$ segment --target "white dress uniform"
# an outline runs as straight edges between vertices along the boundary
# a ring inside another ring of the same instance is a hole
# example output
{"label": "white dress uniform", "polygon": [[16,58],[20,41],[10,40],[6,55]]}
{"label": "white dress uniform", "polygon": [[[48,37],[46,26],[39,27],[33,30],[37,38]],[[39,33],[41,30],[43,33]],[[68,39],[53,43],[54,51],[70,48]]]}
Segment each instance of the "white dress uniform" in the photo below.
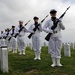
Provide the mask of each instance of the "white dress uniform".
{"label": "white dress uniform", "polygon": [[0,34],[0,37],[2,37],[0,40],[0,46],[4,46],[5,44],[5,39],[3,39],[3,34]]}
{"label": "white dress uniform", "polygon": [[[16,32],[15,28],[13,33],[13,30],[10,31],[9,36],[12,37],[10,41],[13,52],[13,53],[17,53],[17,39],[14,37],[16,33]],[[13,35],[10,34],[14,33],[13,34]]]}
{"label": "white dress uniform", "polygon": [[[5,43],[8,47],[8,44],[7,39],[2,38],[5,40]],[[6,37],[7,35],[6,36],[7,32],[4,32],[3,35],[3,37]]]}
{"label": "white dress uniform", "polygon": [[[42,28],[40,23],[39,30],[37,29],[32,36],[32,45],[34,50],[35,56],[34,60],[38,60],[36,59],[41,60],[40,56],[41,50],[41,39],[40,32],[42,32]],[[34,31],[32,30],[36,27],[34,26],[36,25],[32,24],[29,29],[29,30]]]}
{"label": "white dress uniform", "polygon": [[10,36],[8,33],[8,37],[7,34],[7,32],[4,32],[3,35],[4,36],[8,38],[5,39],[5,44],[7,45],[8,49],[11,49],[11,44],[9,40],[8,42],[8,40]]}
{"label": "white dress uniform", "polygon": [[[58,22],[58,24],[56,28],[53,30],[55,31],[51,30],[51,28],[53,25],[53,21],[51,19],[47,21],[43,28],[44,31],[48,33],[52,33],[51,37],[50,38],[48,46],[49,50],[48,52],[51,54],[52,60],[53,61],[54,61],[57,59],[57,64],[57,66],[61,66],[60,62],[61,54],[62,41],[61,30],[61,29],[64,30],[65,28],[63,24],[62,25],[62,21]],[[52,63],[55,63],[52,65],[54,67],[56,65],[53,65],[56,64],[55,62],[54,62]]]}
{"label": "white dress uniform", "polygon": [[18,49],[20,53],[21,56],[21,54],[25,55],[25,47],[26,49],[25,44],[25,33],[28,32],[30,32],[24,27],[20,33],[19,33],[19,32],[20,28],[19,25],[16,29],[16,33],[18,33],[20,34],[17,36],[17,41]]}

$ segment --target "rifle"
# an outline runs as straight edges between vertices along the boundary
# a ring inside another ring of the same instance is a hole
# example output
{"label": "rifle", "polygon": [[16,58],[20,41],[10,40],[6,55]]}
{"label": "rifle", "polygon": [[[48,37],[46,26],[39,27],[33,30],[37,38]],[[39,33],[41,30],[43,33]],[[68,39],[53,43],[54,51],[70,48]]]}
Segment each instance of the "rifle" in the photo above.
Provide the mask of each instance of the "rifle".
{"label": "rifle", "polygon": [[[56,26],[52,26],[51,29],[54,30],[57,26],[57,25],[60,20],[60,18],[61,20],[69,9],[70,7],[70,5],[62,15],[61,15],[56,23]],[[45,38],[46,41],[49,41],[50,37],[51,37],[52,33],[49,33]]]}
{"label": "rifle", "polygon": [[[19,31],[19,33],[15,34],[14,38],[15,37],[16,38],[20,33],[24,27],[22,27]],[[24,25],[26,26],[31,20],[30,20]]]}
{"label": "rifle", "polygon": [[1,40],[3,38],[1,37],[0,37]]}
{"label": "rifle", "polygon": [[9,36],[8,42],[9,41],[10,41],[14,33],[12,33],[10,38]]}
{"label": "rifle", "polygon": [[2,37],[5,39],[7,39],[8,36],[10,31],[8,30],[7,34],[5,34],[7,35]]}
{"label": "rifle", "polygon": [[[33,30],[35,32],[37,29],[39,25],[40,27],[40,23],[38,24],[37,25]],[[48,15],[41,21],[42,24],[45,20],[49,15]],[[34,33],[32,33],[27,37],[30,39]]]}

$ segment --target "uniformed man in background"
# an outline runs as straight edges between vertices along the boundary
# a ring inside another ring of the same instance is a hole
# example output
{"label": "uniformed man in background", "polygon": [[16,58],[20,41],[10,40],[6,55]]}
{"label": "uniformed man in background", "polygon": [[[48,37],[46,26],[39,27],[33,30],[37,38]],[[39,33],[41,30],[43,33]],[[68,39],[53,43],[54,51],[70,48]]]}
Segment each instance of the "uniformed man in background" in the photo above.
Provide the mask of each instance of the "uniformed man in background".
{"label": "uniformed man in background", "polygon": [[3,34],[3,39],[5,39],[5,44],[7,45],[8,49],[10,49],[10,45],[11,45],[9,41],[8,41],[10,29],[9,28],[5,29],[5,32]]}
{"label": "uniformed man in background", "polygon": [[25,47],[26,49],[25,44],[25,34],[26,32],[30,32],[30,31],[26,29],[27,28],[23,25],[23,21],[20,20],[19,23],[18,27],[16,29],[16,33],[18,34],[17,38],[17,42],[19,53],[20,51],[19,55],[25,55]]}
{"label": "uniformed man in background", "polygon": [[12,26],[10,33],[9,31],[9,36],[10,36],[8,40],[9,41],[10,41],[13,53],[17,53],[17,39],[13,36],[15,36],[16,32],[15,26]]}

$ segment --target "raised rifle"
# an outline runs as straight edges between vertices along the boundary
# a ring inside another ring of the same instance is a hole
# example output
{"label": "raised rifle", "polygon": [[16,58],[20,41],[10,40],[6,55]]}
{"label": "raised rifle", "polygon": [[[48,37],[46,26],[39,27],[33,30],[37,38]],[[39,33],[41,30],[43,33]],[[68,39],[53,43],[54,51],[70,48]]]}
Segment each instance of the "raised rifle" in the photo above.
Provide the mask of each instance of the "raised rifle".
{"label": "raised rifle", "polygon": [[4,39],[8,39],[7,38],[9,34],[10,30],[8,30],[6,36],[3,36]]}
{"label": "raised rifle", "polygon": [[[39,25],[40,27],[40,23],[38,24],[37,25],[33,30],[35,32],[38,28]],[[48,15],[41,21],[42,24],[45,20],[49,15]],[[32,33],[27,37],[30,39],[34,33]]]}
{"label": "raised rifle", "polygon": [[[53,30],[57,27],[58,23],[60,20],[61,19],[63,18],[67,11],[68,9],[69,11],[70,5],[62,15],[61,15],[56,23],[56,25],[51,27],[52,31]],[[45,38],[46,41],[49,41],[50,37],[51,37],[52,33],[49,33]]]}
{"label": "raised rifle", "polygon": [[1,40],[3,38],[1,37],[0,37]]}
{"label": "raised rifle", "polygon": [[8,42],[9,41],[10,41],[14,33],[12,33],[10,38],[9,36]]}
{"label": "raised rifle", "polygon": [[[15,34],[14,38],[15,37],[16,38],[24,28],[23,26],[19,31],[19,33]],[[26,26],[31,20],[30,20],[24,25]]]}

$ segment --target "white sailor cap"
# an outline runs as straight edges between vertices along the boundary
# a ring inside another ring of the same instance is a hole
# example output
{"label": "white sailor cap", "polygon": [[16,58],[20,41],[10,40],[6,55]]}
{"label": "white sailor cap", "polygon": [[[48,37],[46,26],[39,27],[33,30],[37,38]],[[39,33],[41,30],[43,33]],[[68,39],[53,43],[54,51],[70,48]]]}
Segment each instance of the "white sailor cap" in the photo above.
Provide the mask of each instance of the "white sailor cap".
{"label": "white sailor cap", "polygon": [[21,20],[18,21],[21,23],[23,23],[23,21]]}

